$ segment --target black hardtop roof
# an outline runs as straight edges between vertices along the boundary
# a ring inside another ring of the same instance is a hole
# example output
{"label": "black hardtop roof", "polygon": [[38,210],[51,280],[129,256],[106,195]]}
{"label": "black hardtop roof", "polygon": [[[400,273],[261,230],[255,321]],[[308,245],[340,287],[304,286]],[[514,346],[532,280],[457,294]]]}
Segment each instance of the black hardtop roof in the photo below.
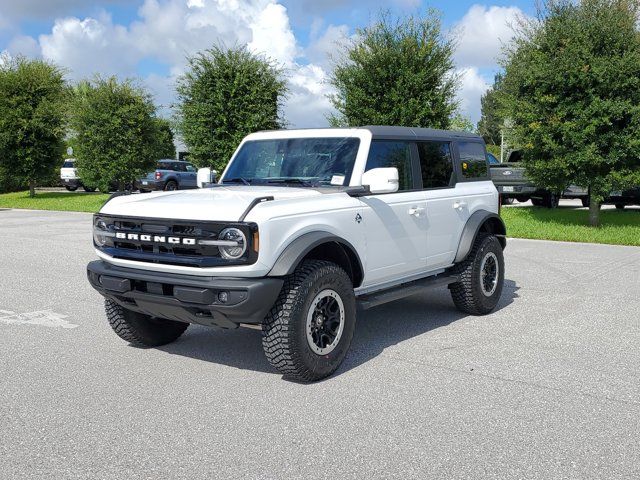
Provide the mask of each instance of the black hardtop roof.
{"label": "black hardtop roof", "polygon": [[299,131],[332,129],[337,130],[366,130],[370,131],[374,139],[424,140],[445,140],[462,139],[474,141],[483,142],[482,136],[470,132],[414,127],[371,125],[366,126],[331,128],[332,127],[291,129]]}
{"label": "black hardtop roof", "polygon": [[364,126],[359,128],[369,130],[372,134],[373,138],[384,139],[391,139],[395,138],[400,139],[429,140],[464,139],[482,141],[482,137],[476,134],[470,132],[443,130],[427,128],[390,126]]}

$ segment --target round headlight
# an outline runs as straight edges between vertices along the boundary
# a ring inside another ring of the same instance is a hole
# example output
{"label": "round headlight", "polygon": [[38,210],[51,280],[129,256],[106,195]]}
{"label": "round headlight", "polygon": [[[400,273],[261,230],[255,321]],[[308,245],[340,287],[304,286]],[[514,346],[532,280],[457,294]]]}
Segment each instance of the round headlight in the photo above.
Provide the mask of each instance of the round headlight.
{"label": "round headlight", "polygon": [[221,231],[218,240],[227,241],[236,243],[236,245],[223,245],[219,246],[219,250],[222,257],[229,260],[237,260],[244,254],[247,248],[247,242],[244,233],[239,229],[231,227],[232,228],[227,228]]}
{"label": "round headlight", "polygon": [[93,236],[95,244],[100,247],[104,247],[106,245],[107,239],[105,232],[107,232],[107,226],[105,221],[101,219],[97,219],[94,224],[94,229]]}

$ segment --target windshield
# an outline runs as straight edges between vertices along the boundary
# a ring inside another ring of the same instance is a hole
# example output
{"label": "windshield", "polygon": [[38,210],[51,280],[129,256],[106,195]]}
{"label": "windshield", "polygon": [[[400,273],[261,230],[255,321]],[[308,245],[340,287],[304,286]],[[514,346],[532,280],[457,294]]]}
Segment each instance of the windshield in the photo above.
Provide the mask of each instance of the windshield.
{"label": "windshield", "polygon": [[292,184],[296,186],[345,186],[349,183],[360,141],[358,138],[294,138],[292,139],[275,139],[248,141],[241,148],[231,164],[222,181],[226,183],[258,184],[273,183]]}

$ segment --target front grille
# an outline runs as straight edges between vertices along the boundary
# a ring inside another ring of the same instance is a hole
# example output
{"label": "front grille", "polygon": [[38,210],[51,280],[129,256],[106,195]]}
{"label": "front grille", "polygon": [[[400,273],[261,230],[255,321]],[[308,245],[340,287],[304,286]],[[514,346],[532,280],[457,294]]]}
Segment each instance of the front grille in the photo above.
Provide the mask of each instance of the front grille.
{"label": "front grille", "polygon": [[[95,246],[112,257],[145,262],[201,267],[254,263],[258,259],[252,245],[253,233],[257,231],[257,225],[250,223],[241,223],[203,222],[182,220],[127,217],[117,217],[97,214],[94,218],[94,225],[99,221],[103,221],[109,234],[105,239],[105,246]],[[200,245],[198,240],[217,240],[221,230],[233,226],[243,232],[247,240],[247,251],[240,259],[232,261],[222,258],[218,246],[212,245]]]}

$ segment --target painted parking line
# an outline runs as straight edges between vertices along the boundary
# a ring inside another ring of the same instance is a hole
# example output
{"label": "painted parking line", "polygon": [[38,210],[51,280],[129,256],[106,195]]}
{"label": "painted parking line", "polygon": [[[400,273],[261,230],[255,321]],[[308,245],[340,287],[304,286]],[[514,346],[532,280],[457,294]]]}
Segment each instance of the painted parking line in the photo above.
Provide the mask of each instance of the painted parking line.
{"label": "painted parking line", "polygon": [[52,328],[61,328],[70,329],[78,327],[78,325],[65,320],[68,316],[54,312],[51,310],[42,310],[22,313],[18,313],[13,311],[5,310],[0,309],[0,324],[13,325],[31,325],[42,326]]}

